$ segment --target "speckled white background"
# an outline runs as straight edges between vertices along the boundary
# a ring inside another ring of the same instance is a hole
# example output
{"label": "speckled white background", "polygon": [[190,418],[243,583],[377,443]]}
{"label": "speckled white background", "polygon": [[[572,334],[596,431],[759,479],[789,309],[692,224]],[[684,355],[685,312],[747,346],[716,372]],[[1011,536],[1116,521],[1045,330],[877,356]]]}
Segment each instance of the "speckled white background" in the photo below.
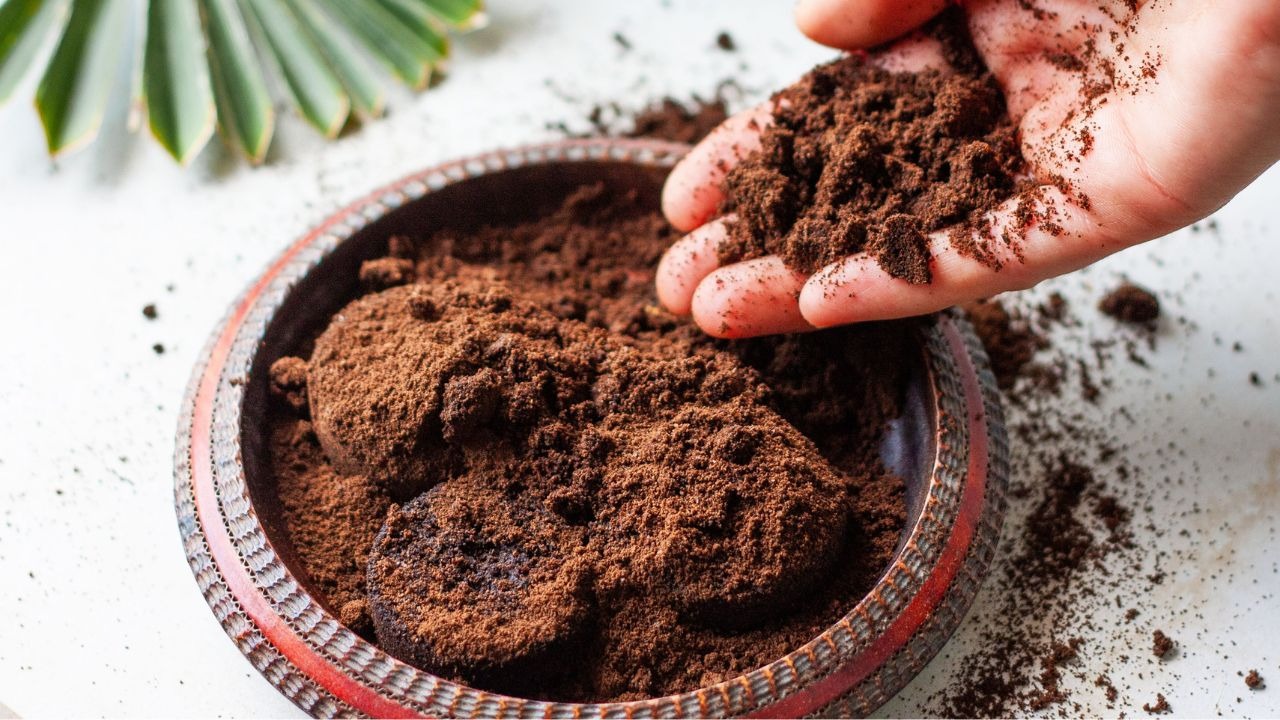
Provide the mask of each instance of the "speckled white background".
{"label": "speckled white background", "polygon": [[[459,40],[451,74],[439,87],[419,97],[396,91],[387,118],[327,145],[285,111],[268,166],[251,170],[214,144],[186,171],[174,167],[152,141],[124,132],[123,107],[110,119],[99,142],[77,155],[50,163],[26,92],[0,111],[0,707],[22,716],[294,716],[298,713],[248,665],[212,618],[183,560],[171,503],[172,439],[180,396],[201,344],[228,304],[275,252],[329,212],[381,183],[436,162],[491,148],[559,137],[546,124],[562,121],[585,131],[584,116],[594,102],[620,100],[633,107],[663,95],[709,94],[720,79],[733,75],[747,88],[741,107],[833,53],[808,43],[792,28],[785,3],[722,1],[626,2],[493,0],[491,27]],[[1280,583],[1275,556],[1280,505],[1280,333],[1275,276],[1280,267],[1279,172],[1272,171],[1217,215],[1218,233],[1185,231],[1053,285],[1086,309],[1122,272],[1158,290],[1176,321],[1165,320],[1150,368],[1117,367],[1115,387],[1095,414],[1137,458],[1164,466],[1147,476],[1149,500],[1134,524],[1192,528],[1191,538],[1168,537],[1183,551],[1161,561],[1170,578],[1141,600],[1143,622],[1123,626],[1122,609],[1087,633],[1083,665],[1112,660],[1111,677],[1131,701],[1108,711],[1097,688],[1081,686],[1074,697],[1088,714],[1142,713],[1137,707],[1161,690],[1180,716],[1280,715]],[[947,650],[882,714],[919,715],[924,698],[955,677],[956,658],[975,643],[987,613],[972,614]],[[1180,653],[1162,665],[1148,659],[1149,618],[1180,641]],[[1236,672],[1257,667],[1274,688],[1250,694]],[[719,30],[730,30],[741,51],[726,54],[713,46]],[[988,582],[978,603],[989,610],[1002,588]],[[1115,648],[1131,640],[1140,648],[1123,664]],[[1108,330],[1088,309],[1085,333]],[[625,53],[610,36],[624,33],[635,48]],[[147,322],[139,311],[156,303],[160,319]],[[1261,390],[1246,380],[1252,370],[1264,378]],[[1129,403],[1133,421],[1112,411]]]}

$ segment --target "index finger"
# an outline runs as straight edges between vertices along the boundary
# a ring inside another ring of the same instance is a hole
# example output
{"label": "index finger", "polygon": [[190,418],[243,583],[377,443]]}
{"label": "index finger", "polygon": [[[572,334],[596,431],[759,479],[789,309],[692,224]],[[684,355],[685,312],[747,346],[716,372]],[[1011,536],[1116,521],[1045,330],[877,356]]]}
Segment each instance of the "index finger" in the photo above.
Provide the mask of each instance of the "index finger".
{"label": "index finger", "polygon": [[772,102],[768,102],[732,116],[714,130],[688,153],[672,170],[665,183],[662,196],[662,208],[667,218],[677,229],[687,232],[703,224],[716,215],[724,198],[721,186],[726,175],[740,161],[760,146],[759,134],[762,129],[772,122]]}

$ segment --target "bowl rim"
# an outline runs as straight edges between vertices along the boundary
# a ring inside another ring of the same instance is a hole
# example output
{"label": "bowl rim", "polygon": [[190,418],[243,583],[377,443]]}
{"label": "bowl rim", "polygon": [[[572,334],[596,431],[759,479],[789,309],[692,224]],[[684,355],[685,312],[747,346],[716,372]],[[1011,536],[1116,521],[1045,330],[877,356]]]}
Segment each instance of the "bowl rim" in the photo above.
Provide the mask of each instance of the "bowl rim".
{"label": "bowl rim", "polygon": [[923,512],[877,584],[849,613],[806,644],[770,664],[716,684],[675,695],[626,702],[578,703],[526,700],[473,689],[443,679],[394,658],[340,624],[290,572],[269,541],[251,502],[241,457],[241,407],[253,358],[266,327],[291,288],[348,238],[391,211],[443,187],[486,174],[542,163],[608,161],[669,169],[688,149],[688,145],[654,140],[595,138],[570,140],[505,149],[456,160],[406,176],[337,211],[282,251],[239,297],[211,335],[192,374],[180,414],[175,456],[175,506],[187,560],[214,615],[256,668],[304,711],[317,716],[357,713],[383,717],[446,716],[505,716],[509,717],[798,716],[833,710],[841,714],[869,713],[902,688],[937,652],[964,615],[990,562],[1003,518],[1008,470],[1008,449],[999,398],[984,350],[960,311],[942,312],[924,332],[926,362],[937,411],[936,451]]}

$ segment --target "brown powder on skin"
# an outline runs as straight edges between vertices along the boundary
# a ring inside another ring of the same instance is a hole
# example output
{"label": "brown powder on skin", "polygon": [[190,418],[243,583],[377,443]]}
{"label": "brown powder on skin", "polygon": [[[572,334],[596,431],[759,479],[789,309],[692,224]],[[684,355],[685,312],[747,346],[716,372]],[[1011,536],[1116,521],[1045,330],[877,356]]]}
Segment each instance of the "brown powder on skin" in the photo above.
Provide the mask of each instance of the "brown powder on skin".
{"label": "brown powder on skin", "polygon": [[[808,274],[851,254],[866,250],[889,274],[919,285],[931,281],[930,255],[924,234],[958,224],[974,225],[982,214],[1015,193],[1015,178],[1024,171],[1015,128],[1006,114],[1002,93],[975,55],[959,12],[947,12],[930,29],[941,38],[957,72],[892,73],[870,65],[860,56],[848,56],[817,68],[774,97],[773,123],[761,133],[761,148],[739,163],[726,177],[724,210],[737,215],[719,252],[725,263],[777,253],[789,267]],[[978,255],[970,240],[964,250],[994,264],[994,256]]]}
{"label": "brown powder on skin", "polygon": [[1152,654],[1159,659],[1165,659],[1174,648],[1176,643],[1161,630],[1154,630],[1152,640]]}
{"label": "brown powder on skin", "polygon": [[[884,471],[877,458],[883,423],[897,414],[902,355],[912,347],[910,322],[728,344],[712,340],[657,308],[652,295],[653,266],[674,235],[653,208],[589,185],[545,217],[509,226],[391,241],[391,257],[413,261],[416,282],[367,295],[351,304],[317,342],[308,367],[311,410],[328,454],[311,434],[300,457],[281,430],[273,442],[287,528],[318,593],[337,612],[343,605],[393,653],[452,678],[527,696],[574,700],[633,699],[687,690],[758,667],[801,645],[850,609],[885,567],[903,530],[902,482]],[[361,533],[318,532],[309,506],[336,503],[351,476],[379,497],[357,510]],[[298,424],[282,380],[276,427]]]}

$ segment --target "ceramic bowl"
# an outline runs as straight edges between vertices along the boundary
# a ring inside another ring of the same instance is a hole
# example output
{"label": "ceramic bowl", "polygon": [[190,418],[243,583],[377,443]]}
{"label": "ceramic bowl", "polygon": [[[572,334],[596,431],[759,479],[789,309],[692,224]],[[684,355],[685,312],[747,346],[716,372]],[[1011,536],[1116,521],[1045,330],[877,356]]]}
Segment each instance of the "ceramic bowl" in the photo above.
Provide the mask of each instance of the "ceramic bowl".
{"label": "ceramic bowl", "polygon": [[985,355],[966,320],[956,311],[939,314],[923,331],[904,416],[894,423],[883,447],[884,461],[907,481],[908,520],[896,555],[873,589],[832,626],[788,655],[736,678],[676,695],[626,703],[574,704],[507,697],[458,685],[397,660],[342,625],[310,592],[281,530],[279,507],[266,465],[267,368],[355,295],[358,264],[385,252],[386,237],[399,232],[509,220],[528,208],[554,203],[580,183],[601,181],[618,190],[636,190],[656,205],[662,177],[688,147],[663,142],[603,139],[570,141],[496,152],[432,168],[384,187],[335,214],[287,247],[233,304],[200,357],[183,404],[175,457],[175,503],[189,565],[215,616],[252,665],[293,702],[312,715],[507,717],[656,717],[866,715],[895,694],[936,654],[963,617],[989,564],[1002,520],[1007,472],[1007,444],[998,397]]}

